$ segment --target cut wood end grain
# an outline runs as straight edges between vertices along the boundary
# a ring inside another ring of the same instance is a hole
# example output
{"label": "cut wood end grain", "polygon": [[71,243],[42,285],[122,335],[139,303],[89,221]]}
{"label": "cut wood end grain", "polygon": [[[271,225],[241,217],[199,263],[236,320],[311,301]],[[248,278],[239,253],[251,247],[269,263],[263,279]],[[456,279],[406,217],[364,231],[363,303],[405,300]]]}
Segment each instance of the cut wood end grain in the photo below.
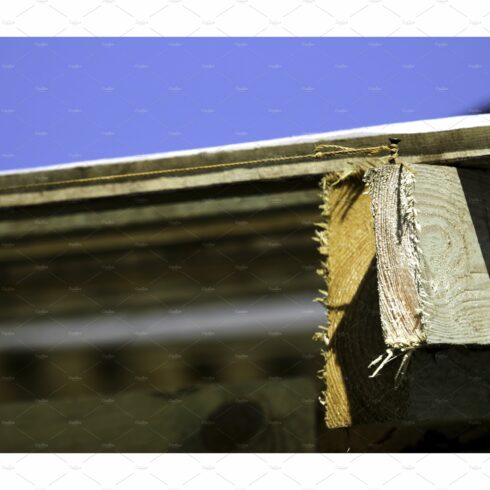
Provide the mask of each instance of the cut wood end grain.
{"label": "cut wood end grain", "polygon": [[[327,386],[322,399],[325,408],[325,420],[328,427],[333,428],[370,423],[393,422],[480,420],[488,416],[488,375],[482,367],[490,355],[490,349],[458,349],[450,344],[490,344],[490,282],[487,266],[490,262],[490,197],[487,191],[490,186],[490,172],[477,169],[458,169],[441,166],[413,165],[414,173],[396,165],[386,165],[369,171],[365,179],[371,192],[367,193],[359,171],[336,180],[331,174],[323,179],[321,189],[323,219],[316,236],[322,256],[319,272],[325,282],[326,293],[318,300],[327,307],[328,322],[315,337],[324,343],[325,365],[320,374]],[[395,389],[400,371],[404,373],[403,382]],[[438,344],[438,349],[429,351],[420,347]],[[373,372],[383,372],[372,378]]]}
{"label": "cut wood end grain", "polygon": [[488,195],[490,172],[484,170],[451,168],[442,166],[414,165],[415,175],[402,166],[388,165],[368,172],[365,178],[370,190],[375,231],[378,283],[381,319],[386,346],[404,350],[426,345],[443,344],[490,345],[490,280],[488,269],[490,250],[489,228],[490,220],[490,199]]}
{"label": "cut wood end grain", "polygon": [[334,176],[328,175],[321,182],[322,213],[323,221],[319,224],[316,236],[322,258],[319,274],[324,278],[326,289],[319,300],[327,307],[327,327],[321,327],[315,338],[324,343],[324,366],[320,374],[325,383],[326,388],[321,400],[325,408],[325,420],[328,428],[343,427],[376,421],[381,422],[396,419],[406,405],[404,390],[394,391],[393,386],[396,371],[394,362],[384,368],[388,376],[369,378],[372,370],[368,367],[374,358],[386,349],[381,330],[376,281],[374,229],[370,208],[370,196],[366,194],[361,172],[354,171],[347,175]]}

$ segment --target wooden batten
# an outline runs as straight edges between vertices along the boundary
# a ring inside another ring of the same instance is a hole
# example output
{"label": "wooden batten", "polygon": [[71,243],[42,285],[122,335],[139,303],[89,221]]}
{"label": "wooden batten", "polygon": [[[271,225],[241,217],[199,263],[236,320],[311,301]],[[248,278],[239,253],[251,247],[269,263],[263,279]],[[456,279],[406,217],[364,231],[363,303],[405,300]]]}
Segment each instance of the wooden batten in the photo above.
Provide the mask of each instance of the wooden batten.
{"label": "wooden batten", "polygon": [[412,163],[439,164],[466,166],[487,166],[489,125],[485,117],[476,115],[459,120],[418,121],[406,124],[385,125],[380,127],[320,134],[217,148],[138,156],[91,162],[83,162],[23,172],[10,172],[0,173],[0,210],[15,207],[33,207],[56,203],[88,202],[97,199],[113,199],[137,194],[141,196],[162,192],[183,192],[187,190],[210,190],[212,194],[216,186],[266,182],[309,176],[321,176],[325,174],[341,172],[365,161],[364,155],[332,155],[327,158],[318,158],[314,148],[319,144],[330,144],[358,148],[386,145],[388,135],[402,138],[404,155],[409,156]]}

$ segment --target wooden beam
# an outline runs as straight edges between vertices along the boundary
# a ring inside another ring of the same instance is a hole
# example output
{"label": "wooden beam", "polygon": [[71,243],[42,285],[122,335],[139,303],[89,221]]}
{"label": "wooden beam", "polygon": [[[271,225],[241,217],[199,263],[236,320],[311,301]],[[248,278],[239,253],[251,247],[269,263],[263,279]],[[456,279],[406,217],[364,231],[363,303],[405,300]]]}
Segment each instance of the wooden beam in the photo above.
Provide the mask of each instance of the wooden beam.
{"label": "wooden beam", "polygon": [[375,246],[369,196],[365,192],[364,185],[360,176],[353,176],[334,186],[328,177],[323,180],[324,227],[320,233],[320,252],[326,257],[322,267],[327,288],[326,305],[328,315],[324,375],[326,385],[325,398],[325,419],[328,427],[333,428],[369,423],[378,423],[400,418],[406,406],[408,393],[403,391],[394,392],[389,376],[394,376],[393,366],[388,366],[386,376],[370,379],[368,366],[372,360],[385,350],[380,326],[378,300],[376,285]]}
{"label": "wooden beam", "polygon": [[369,172],[367,177],[372,196],[372,202],[375,225],[381,317],[385,341],[389,347],[405,349],[426,345],[443,344],[490,345],[490,232],[490,171],[413,165],[415,174],[401,166],[389,165]]}
{"label": "wooden beam", "polygon": [[[317,135],[306,138],[292,138],[247,146],[143,156],[102,162],[84,162],[62,167],[0,175],[0,207],[31,206],[52,202],[61,202],[156,192],[165,192],[188,189],[205,188],[225,184],[283,179],[283,178],[341,172],[365,161],[365,157],[354,155],[323,159],[305,158],[300,155],[312,155],[317,144],[325,143],[359,148],[386,144],[388,127],[367,136],[359,136],[358,131]],[[471,166],[488,166],[488,140],[490,129],[489,125],[459,129],[427,132],[432,127],[417,123],[418,132],[402,132],[394,130],[389,134],[403,139],[403,154],[413,162],[420,163]],[[289,158],[298,154],[297,159],[252,165],[236,163],[264,159]],[[159,170],[187,168],[186,174],[181,173],[158,175]],[[234,165],[229,168],[211,168],[225,163]],[[109,175],[120,176],[115,180],[104,180]],[[40,186],[33,188],[21,188],[33,184]],[[72,182],[64,184],[52,184],[65,181]],[[153,174],[143,175],[147,172],[157,172]]]}
{"label": "wooden beam", "polygon": [[70,211],[66,209],[49,211],[39,215],[31,216],[28,209],[21,212],[8,214],[7,219],[0,220],[0,236],[3,241],[17,237],[29,238],[40,235],[55,235],[59,236],[64,234],[104,229],[108,230],[134,226],[151,225],[172,221],[208,218],[216,217],[225,213],[234,216],[238,214],[257,212],[267,209],[272,210],[302,206],[310,204],[318,204],[318,197],[316,189],[285,192],[277,192],[261,195],[238,196],[221,198],[213,196],[208,198],[161,204],[147,205],[140,205],[130,202],[131,207],[105,210],[96,208]]}
{"label": "wooden beam", "polygon": [[320,233],[321,252],[327,257],[322,267],[327,289],[326,304],[328,312],[324,376],[326,383],[325,401],[327,426],[333,428],[364,424],[386,422],[401,424],[481,421],[490,419],[490,350],[441,346],[436,349],[420,349],[414,350],[398,388],[395,381],[403,356],[395,358],[382,369],[378,376],[371,377],[375,369],[369,364],[387,351],[380,317],[375,250],[375,238],[370,199],[359,176],[353,176],[333,186],[332,179],[325,181],[323,198],[325,213],[323,229]]}

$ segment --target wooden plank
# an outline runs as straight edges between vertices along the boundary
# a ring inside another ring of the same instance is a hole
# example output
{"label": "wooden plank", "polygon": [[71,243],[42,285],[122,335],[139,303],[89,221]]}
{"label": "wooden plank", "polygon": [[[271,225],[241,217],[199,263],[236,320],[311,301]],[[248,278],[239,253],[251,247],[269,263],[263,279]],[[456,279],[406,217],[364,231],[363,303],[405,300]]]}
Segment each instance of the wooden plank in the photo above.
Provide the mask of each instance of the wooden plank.
{"label": "wooden plank", "polygon": [[372,362],[387,351],[380,316],[375,254],[375,239],[370,196],[366,194],[360,177],[353,177],[333,186],[324,181],[324,228],[320,233],[320,249],[326,258],[321,268],[327,285],[326,305],[328,312],[324,377],[326,382],[325,405],[325,418],[328,427],[335,428],[385,422],[400,424],[428,423],[481,422],[490,419],[490,350],[442,346],[435,349],[421,349],[414,351],[398,387],[395,379],[404,356],[396,357],[383,368],[378,376],[372,377],[375,367],[369,367]]}
{"label": "wooden plank", "polygon": [[151,225],[177,220],[185,220],[219,216],[225,213],[232,215],[242,213],[260,212],[266,209],[270,210],[302,206],[318,203],[318,198],[316,189],[285,192],[277,192],[261,195],[240,196],[223,198],[211,198],[180,202],[143,206],[133,205],[129,208],[122,208],[105,210],[89,209],[71,212],[66,209],[45,212],[41,215],[30,216],[30,210],[24,210],[15,216],[9,215],[7,219],[0,220],[0,240],[6,240],[17,237],[30,238],[39,235],[75,233],[80,231],[104,229],[108,230],[134,226]]}
{"label": "wooden plank", "polygon": [[136,226],[116,228],[104,227],[97,230],[78,230],[74,233],[40,235],[34,237],[12,236],[7,240],[0,244],[0,262],[6,262],[22,260],[40,260],[48,257],[109,252],[115,250],[156,247],[173,245],[215,241],[223,237],[255,237],[261,234],[297,231],[311,229],[318,216],[317,207],[312,205],[301,208],[257,211],[241,215],[228,214],[224,208],[223,213],[205,220],[172,220],[140,227]]}
{"label": "wooden plank", "polygon": [[405,408],[408,394],[403,389],[394,393],[392,380],[395,373],[393,365],[387,367],[386,376],[372,379],[367,365],[385,349],[381,333],[376,283],[375,246],[369,196],[365,194],[364,185],[360,176],[354,176],[333,186],[327,177],[323,181],[324,217],[325,226],[320,234],[320,251],[326,259],[322,266],[327,289],[326,304],[328,314],[324,377],[326,385],[325,398],[325,419],[328,427],[332,428],[400,419]]}
{"label": "wooden plank", "polygon": [[[29,206],[51,202],[61,202],[162,191],[171,191],[241,182],[252,182],[281,179],[289,177],[341,172],[365,161],[364,157],[352,156],[322,159],[301,157],[313,154],[316,143],[325,143],[358,148],[386,144],[386,133],[359,137],[354,130],[352,137],[347,134],[340,136],[326,134],[314,136],[305,141],[297,142],[293,139],[272,143],[265,142],[253,148],[206,150],[154,156],[149,155],[105,163],[84,163],[45,170],[0,175],[0,207]],[[489,125],[484,126],[444,131],[427,132],[427,126],[419,133],[402,133],[395,131],[389,135],[403,139],[403,155],[418,163],[457,165],[487,165]],[[50,183],[78,179],[92,179],[106,176],[124,174],[133,176],[112,181],[104,180],[50,186]],[[299,158],[282,162],[251,165],[235,165],[236,162],[263,159],[290,157],[295,155]],[[193,172],[145,176],[136,174],[176,168],[197,169]],[[231,168],[201,169],[207,165],[219,165],[225,163],[233,164]],[[8,188],[41,183],[40,188],[14,189]]]}
{"label": "wooden plank", "polygon": [[372,195],[376,235],[381,317],[386,344],[391,347],[407,349],[422,345],[443,344],[490,344],[490,279],[489,275],[490,253],[489,227],[490,223],[490,171],[414,165],[415,176],[403,167],[390,165],[370,171],[367,177]]}
{"label": "wooden plank", "polygon": [[0,406],[0,451],[5,452],[189,452],[308,452],[314,450],[316,441],[315,420],[315,407],[316,387],[313,378],[291,378],[241,385],[226,385],[212,384],[172,393],[148,392],[95,397],[75,397],[59,400],[38,400],[33,403],[15,403]]}
{"label": "wooden plank", "polygon": [[389,348],[409,349],[419,345],[425,340],[421,322],[421,306],[418,294],[419,281],[418,270],[418,245],[413,204],[413,174],[402,165],[388,165],[379,169],[370,169],[365,177],[370,190],[374,220],[381,321],[385,342]]}

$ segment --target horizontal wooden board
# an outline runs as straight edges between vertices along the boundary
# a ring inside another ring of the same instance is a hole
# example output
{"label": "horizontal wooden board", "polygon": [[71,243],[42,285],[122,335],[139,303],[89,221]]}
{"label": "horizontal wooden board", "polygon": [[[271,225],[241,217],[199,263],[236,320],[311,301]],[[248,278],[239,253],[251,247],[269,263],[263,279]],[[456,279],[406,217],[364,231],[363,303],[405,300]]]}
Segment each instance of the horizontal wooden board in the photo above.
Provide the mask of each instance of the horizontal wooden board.
{"label": "horizontal wooden board", "polygon": [[182,202],[141,206],[111,210],[88,210],[69,213],[54,212],[41,216],[32,217],[19,215],[15,218],[2,221],[0,216],[0,239],[6,241],[10,238],[17,237],[29,238],[38,235],[73,233],[88,230],[108,230],[131,226],[148,225],[186,219],[200,219],[213,217],[227,213],[231,215],[242,213],[258,212],[265,209],[278,209],[318,203],[318,194],[316,190],[301,190],[297,191],[273,193],[260,196],[255,195],[224,198],[211,198]]}
{"label": "horizontal wooden board", "polygon": [[[350,155],[341,155],[324,159],[311,157],[315,152],[316,144],[325,143],[357,148],[387,145],[387,134],[358,136],[354,130],[353,135],[333,136],[326,134],[311,138],[306,142],[283,141],[280,145],[264,143],[253,148],[239,149],[226,149],[185,153],[177,155],[145,156],[102,164],[83,164],[29,172],[0,174],[0,207],[29,206],[52,202],[61,202],[162,191],[170,191],[235,183],[274,180],[295,176],[318,175],[346,170],[364,161],[366,156]],[[421,133],[394,133],[389,135],[403,139],[402,155],[417,163],[460,165],[487,165],[489,126],[429,132],[422,130],[427,128],[419,125]],[[236,164],[260,159],[273,159],[263,164]],[[176,169],[175,173],[159,175],[159,171],[166,171]],[[215,168],[215,165],[232,164],[229,168]],[[106,180],[107,175],[118,176],[113,180]],[[40,187],[22,188],[34,184]],[[147,176],[144,172],[156,172]],[[185,173],[179,172],[183,168],[187,169]]]}

